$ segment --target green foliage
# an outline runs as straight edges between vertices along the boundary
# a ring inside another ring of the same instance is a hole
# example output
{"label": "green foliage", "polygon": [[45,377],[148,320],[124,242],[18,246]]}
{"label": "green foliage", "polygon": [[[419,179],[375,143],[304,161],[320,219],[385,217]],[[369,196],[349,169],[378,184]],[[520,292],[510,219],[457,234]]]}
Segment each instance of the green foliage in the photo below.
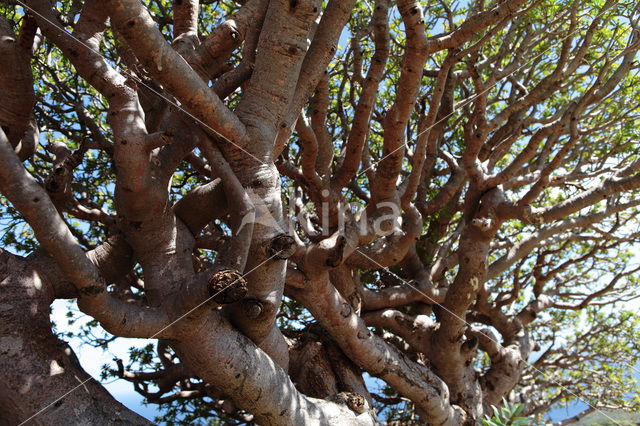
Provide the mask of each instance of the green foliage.
{"label": "green foliage", "polygon": [[608,426],[619,425],[628,426],[640,424],[640,413],[636,412],[631,412],[623,410],[599,410],[590,414],[579,421],[575,426]]}
{"label": "green foliage", "polygon": [[[639,386],[628,370],[640,357],[640,319],[636,313],[619,309],[619,304],[635,297],[639,283],[634,248],[640,238],[637,208],[632,208],[593,224],[567,232],[561,240],[544,240],[512,268],[487,282],[488,299],[503,312],[518,313],[541,293],[552,292],[559,306],[540,315],[529,328],[539,347],[515,392],[535,384],[542,400],[555,401],[555,407],[583,399],[592,404],[606,404],[633,409],[640,407]],[[81,165],[74,170],[72,193],[75,199],[115,220],[113,163],[108,150],[114,139],[107,121],[107,101],[78,75],[68,59],[49,41],[42,42],[32,61],[37,105],[33,114],[40,125],[41,139],[37,154],[24,165],[41,184],[51,172],[58,143],[72,151],[87,148]],[[640,78],[637,69],[627,75],[610,95],[586,108],[576,149],[563,165],[550,173],[548,186],[532,204],[538,208],[556,205],[608,178],[610,171],[638,160]],[[554,72],[569,25],[564,14],[574,3],[568,0],[545,0],[535,4],[521,17],[498,29],[479,50],[481,60],[493,59],[503,48],[513,53],[530,41],[524,60],[511,54],[477,71],[486,84],[493,71],[514,65],[510,78],[487,87],[486,118],[488,122]],[[522,122],[532,123],[513,143],[510,150],[497,160],[493,171],[503,171],[522,151],[536,131],[592,87],[597,75],[607,79],[616,71],[630,35],[629,17],[637,4],[623,0],[605,12],[580,66],[521,116]],[[328,109],[327,132],[335,155],[330,168],[338,168],[364,83],[354,76],[369,70],[375,47],[370,25],[373,1],[358,1],[328,72]],[[373,160],[383,157],[383,124],[388,110],[397,98],[396,86],[401,74],[406,30],[395,5],[389,9],[390,53],[375,102],[367,143]],[[448,205],[424,219],[424,231],[417,244],[417,252],[426,267],[432,265],[438,249],[453,235],[462,218],[459,205],[464,200],[465,186]],[[452,101],[458,108],[443,119],[444,130],[438,143],[442,151],[459,161],[466,148],[463,130],[472,110],[473,84],[468,78],[458,77]],[[240,419],[227,417],[212,397],[204,397],[160,403],[160,420],[168,424],[220,424]],[[0,196],[0,244],[25,255],[40,248],[30,228],[6,199]],[[427,37],[455,30],[482,2],[424,2]],[[376,408],[388,422],[407,424],[418,421],[414,405],[386,385],[377,392]],[[540,226],[513,220],[504,223],[487,258],[491,264],[539,230]],[[294,300],[284,297],[276,322],[286,336],[317,325],[307,310]],[[204,36],[239,9],[243,1],[205,1],[200,4],[199,31]],[[64,212],[65,219],[80,243],[89,250],[109,236],[109,227],[98,221],[86,221]],[[206,180],[184,161],[175,172],[168,190],[171,204]],[[125,368],[148,373],[163,368],[152,344],[130,349]],[[577,50],[595,16],[599,16],[604,0],[580,1],[580,15],[571,48]],[[493,407],[494,416],[483,420],[484,425],[524,425],[532,421],[519,416],[524,406],[505,403],[501,408]],[[173,29],[171,0],[144,0],[163,34],[170,41]],[[103,331],[96,321],[84,321],[74,334],[66,331],[61,337],[79,336],[87,344],[104,347],[114,338]],[[111,31],[105,31],[99,51],[118,72],[131,73],[117,50],[127,47],[116,43]],[[399,284],[398,278],[382,270],[360,270],[360,283],[373,291]],[[428,57],[418,99],[426,102],[436,80],[428,72],[440,69],[448,51],[439,51]],[[450,165],[439,155],[425,194],[426,201],[435,198],[448,180]],[[572,215],[600,213],[609,207],[639,198],[631,192],[606,199]],[[347,201],[365,205],[352,186],[366,193],[370,188],[369,176],[360,172],[344,195]],[[66,29],[71,30],[78,17],[78,1],[64,0],[55,3],[59,13],[68,15]],[[0,2],[0,11],[17,30],[23,21],[22,9]],[[407,150],[414,150],[420,109],[416,107],[406,128]],[[304,152],[295,133],[283,157],[297,164]],[[96,150],[96,138],[80,114],[85,111],[108,146]],[[590,294],[605,287],[618,274],[624,275],[591,301],[596,307],[576,307]],[[569,140],[565,133],[541,161],[546,166]],[[510,187],[506,195],[515,201],[529,189],[528,185]],[[458,269],[454,265],[437,284],[442,287],[450,285]],[[491,364],[483,351],[474,364],[482,370]],[[204,262],[215,259],[214,251],[199,250],[198,258]],[[108,365],[103,370],[102,380],[115,378],[118,372]],[[243,58],[240,48],[227,60],[232,67]],[[454,66],[453,72],[463,75],[469,65],[463,60]],[[232,110],[240,98],[240,90],[225,101]],[[72,325],[81,317],[70,307],[67,325]],[[128,297],[139,301],[142,290],[133,287]],[[361,69],[356,70],[355,42],[361,53]],[[312,216],[316,208],[305,194],[305,207]],[[459,49],[468,48],[486,34],[480,33]],[[412,160],[404,158],[404,175],[412,170]],[[282,177],[283,188],[295,185],[293,179]],[[194,388],[205,385],[198,379],[189,379]],[[139,267],[131,276],[133,282],[142,275]],[[402,276],[402,269],[393,265],[392,272]],[[515,36],[505,43],[512,28]],[[413,307],[399,308],[410,314]],[[545,140],[536,148],[545,150]],[[307,104],[307,116],[314,111]],[[533,159],[526,167],[535,168]]]}
{"label": "green foliage", "polygon": [[524,404],[511,404],[503,398],[503,403],[502,407],[491,406],[494,413],[495,414],[491,417],[487,415],[482,421],[482,426],[519,426],[530,425],[534,420],[524,417],[520,417],[519,414],[524,410]]}

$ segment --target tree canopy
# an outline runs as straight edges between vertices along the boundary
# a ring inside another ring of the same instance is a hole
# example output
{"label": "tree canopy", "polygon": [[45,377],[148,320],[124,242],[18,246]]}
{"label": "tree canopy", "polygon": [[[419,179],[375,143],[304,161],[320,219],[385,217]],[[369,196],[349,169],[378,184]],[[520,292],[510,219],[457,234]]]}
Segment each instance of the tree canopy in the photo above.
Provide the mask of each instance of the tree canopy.
{"label": "tree canopy", "polygon": [[506,403],[508,412],[544,423],[552,408],[577,403],[587,407],[583,415],[608,409],[638,409],[638,385],[630,373],[640,354],[640,317],[628,307],[637,294],[640,187],[639,5],[635,1],[595,0],[392,1],[388,0],[172,0],[1,0],[0,5],[0,227],[0,379],[0,416],[10,421],[142,424],[145,420],[119,404],[85,372],[50,323],[49,308],[55,299],[71,299],[91,320],[80,333],[87,343],[106,348],[117,339],[146,338],[153,342],[104,367],[101,379],[122,378],[159,410],[159,421],[279,424],[477,424]]}

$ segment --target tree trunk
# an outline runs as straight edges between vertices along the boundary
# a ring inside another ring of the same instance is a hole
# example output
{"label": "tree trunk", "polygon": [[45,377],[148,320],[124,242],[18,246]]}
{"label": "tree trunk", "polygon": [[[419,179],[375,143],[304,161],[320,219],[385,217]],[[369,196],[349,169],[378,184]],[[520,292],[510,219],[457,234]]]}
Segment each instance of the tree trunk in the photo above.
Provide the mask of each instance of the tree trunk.
{"label": "tree trunk", "polygon": [[148,425],[152,423],[119,403],[101,385],[83,370],[71,348],[52,334],[49,316],[50,304],[53,300],[54,290],[51,283],[40,267],[48,262],[37,255],[25,259],[0,249],[0,359],[0,381],[3,385],[0,389],[0,424],[14,425],[28,420],[37,413],[33,421],[38,424]]}

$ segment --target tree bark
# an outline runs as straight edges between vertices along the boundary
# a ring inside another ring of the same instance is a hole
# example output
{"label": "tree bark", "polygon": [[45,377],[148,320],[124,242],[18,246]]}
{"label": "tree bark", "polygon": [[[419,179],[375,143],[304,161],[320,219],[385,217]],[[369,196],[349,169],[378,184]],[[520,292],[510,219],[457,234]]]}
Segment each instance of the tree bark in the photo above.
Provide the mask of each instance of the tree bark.
{"label": "tree bark", "polygon": [[0,249],[0,354],[0,380],[3,384],[0,392],[0,424],[17,424],[28,420],[37,413],[36,424],[101,424],[149,425],[154,424],[130,410],[117,401],[94,379],[83,370],[71,348],[52,334],[49,316],[49,307],[54,298],[54,288],[43,266],[50,266],[49,261],[36,254],[25,259]]}

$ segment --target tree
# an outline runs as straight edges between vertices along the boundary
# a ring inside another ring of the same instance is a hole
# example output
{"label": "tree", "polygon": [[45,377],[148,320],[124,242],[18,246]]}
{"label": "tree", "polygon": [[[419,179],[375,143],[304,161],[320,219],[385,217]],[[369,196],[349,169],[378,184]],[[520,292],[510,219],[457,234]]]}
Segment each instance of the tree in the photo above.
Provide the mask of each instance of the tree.
{"label": "tree", "polygon": [[638,406],[628,395],[638,388],[628,372],[639,355],[638,317],[621,306],[634,296],[639,268],[632,250],[640,235],[637,218],[640,159],[638,155],[638,12],[636,2],[521,0],[451,2],[320,0],[265,1],[129,0],[81,1],[4,0],[0,22],[0,191],[3,197],[0,303],[0,415],[14,423],[36,417],[44,423],[146,423],[117,402],[83,371],[72,352],[52,331],[48,313],[54,299],[75,299],[80,310],[93,318],[87,340],[102,345],[126,337],[152,338],[155,344],[132,350],[130,358],[105,369],[105,374],[128,379],[149,402],[159,404],[166,422],[211,419],[267,424],[374,423],[379,420],[436,424],[476,424],[507,401],[523,416],[542,418],[553,406],[580,401],[592,410]]}

